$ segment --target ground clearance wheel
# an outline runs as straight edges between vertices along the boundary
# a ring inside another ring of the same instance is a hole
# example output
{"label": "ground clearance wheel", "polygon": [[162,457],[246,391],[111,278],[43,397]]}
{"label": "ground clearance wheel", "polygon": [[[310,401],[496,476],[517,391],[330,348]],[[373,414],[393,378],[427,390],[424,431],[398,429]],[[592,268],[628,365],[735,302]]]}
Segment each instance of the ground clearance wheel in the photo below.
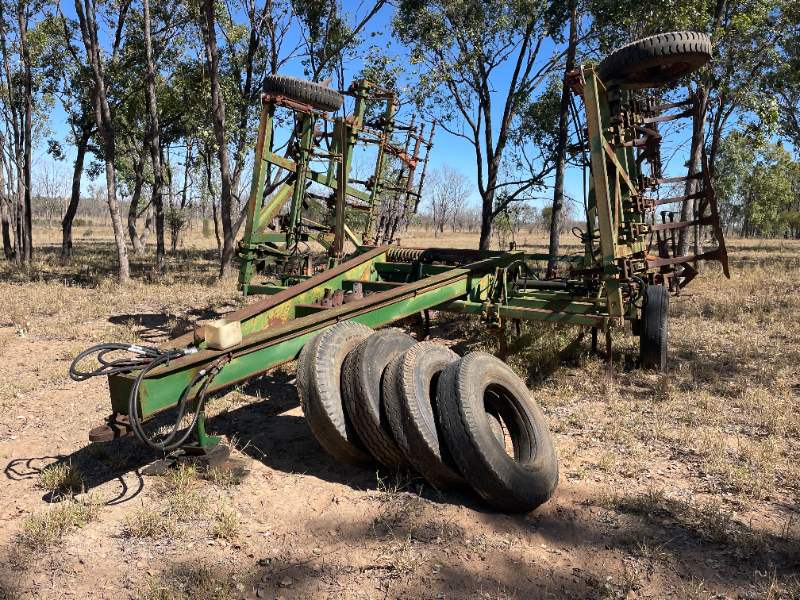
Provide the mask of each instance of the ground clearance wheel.
{"label": "ground clearance wheel", "polygon": [[265,77],[263,88],[264,93],[281,95],[293,100],[307,104],[319,110],[334,112],[340,108],[343,102],[343,96],[336,90],[320,84],[292,77],[279,75],[269,75]]}
{"label": "ground clearance wheel", "polygon": [[703,33],[684,31],[660,34],[639,40],[616,50],[602,61],[597,68],[598,78],[604,82],[615,80],[627,84],[641,84],[647,87],[654,87],[674,81],[696,70],[706,64],[712,55],[712,46],[709,37]]}
{"label": "ground clearance wheel", "polygon": [[369,327],[353,322],[341,322],[312,338],[303,348],[299,356],[297,382],[302,408],[307,422],[313,433],[322,446],[338,460],[354,466],[366,466],[374,464],[374,460],[360,439],[343,406],[340,384],[342,364],[349,352],[365,339],[374,333]]}
{"label": "ground clearance wheel", "polygon": [[669,295],[666,287],[658,285],[651,285],[646,288],[644,298],[641,319],[639,324],[640,330],[640,355],[643,368],[662,371],[666,368],[668,335],[668,315]]}
{"label": "ground clearance wheel", "polygon": [[[450,451],[464,476],[477,492],[492,506],[505,512],[526,512],[534,509],[551,498],[558,484],[558,468],[556,452],[546,421],[522,380],[504,362],[484,352],[474,352],[447,367],[440,376],[438,384],[438,398],[443,432]],[[498,417],[513,447],[513,455],[509,454],[493,429],[490,414]]]}
{"label": "ground clearance wheel", "polygon": [[394,439],[386,414],[381,396],[382,378],[389,363],[416,343],[415,339],[399,330],[386,329],[377,332],[367,338],[347,356],[342,369],[342,386],[343,396],[348,413],[360,437],[373,456],[387,467],[394,469],[410,468],[411,464]]}
{"label": "ground clearance wheel", "polygon": [[382,385],[383,405],[395,440],[413,467],[433,486],[443,489],[466,483],[448,449],[442,433],[437,405],[436,392],[439,376],[448,365],[459,360],[459,356],[441,344],[428,341],[416,344],[390,362],[385,371]]}

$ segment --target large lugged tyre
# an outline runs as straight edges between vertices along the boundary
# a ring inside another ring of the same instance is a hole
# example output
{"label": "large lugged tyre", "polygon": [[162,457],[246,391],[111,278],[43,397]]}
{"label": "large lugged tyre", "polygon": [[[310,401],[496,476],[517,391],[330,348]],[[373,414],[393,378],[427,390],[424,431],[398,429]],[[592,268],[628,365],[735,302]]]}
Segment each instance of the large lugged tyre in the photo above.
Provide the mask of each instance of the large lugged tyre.
{"label": "large lugged tyre", "polygon": [[459,356],[441,344],[429,341],[416,344],[388,364],[382,386],[384,408],[395,440],[414,468],[433,486],[443,489],[466,483],[448,449],[442,433],[436,400],[436,387],[441,372],[450,364],[459,360]]}
{"label": "large lugged tyre", "polygon": [[344,363],[342,371],[342,388],[344,401],[349,414],[360,437],[373,456],[388,468],[395,469],[406,469],[412,466],[392,436],[391,427],[388,421],[381,396],[382,379],[387,366],[394,358],[403,353],[417,342],[412,337],[398,330],[386,329],[377,332],[365,340],[349,354]]}
{"label": "large lugged tyre", "polygon": [[[438,384],[438,399],[443,431],[450,451],[464,476],[477,492],[492,506],[505,512],[529,512],[552,498],[558,483],[558,466],[556,452],[550,432],[543,415],[524,383],[505,363],[486,353],[474,352],[447,367],[440,376]],[[513,457],[508,454],[493,430],[487,413],[499,416],[513,444]]]}
{"label": "large lugged tyre", "polygon": [[337,91],[323,85],[305,80],[287,76],[275,75],[269,75],[265,77],[263,89],[264,93],[278,94],[293,100],[307,104],[319,110],[334,112],[340,108],[343,102],[343,96]]}
{"label": "large lugged tyre", "polygon": [[696,32],[684,31],[659,34],[633,42],[613,52],[598,65],[597,74],[600,80],[606,82],[614,79],[631,84],[643,84],[654,87],[676,80],[696,70],[706,64],[712,55],[712,47],[710,39],[706,34]]}
{"label": "large lugged tyre", "polygon": [[662,372],[666,368],[668,333],[668,315],[669,295],[666,287],[658,285],[651,285],[646,288],[640,324],[640,354],[642,366],[647,369],[655,369]]}
{"label": "large lugged tyre", "polygon": [[299,356],[297,382],[303,411],[310,429],[322,446],[338,460],[354,466],[366,466],[374,464],[374,460],[360,439],[343,406],[340,385],[341,368],[347,354],[365,339],[374,333],[370,328],[354,322],[341,322],[311,339],[303,348]]}

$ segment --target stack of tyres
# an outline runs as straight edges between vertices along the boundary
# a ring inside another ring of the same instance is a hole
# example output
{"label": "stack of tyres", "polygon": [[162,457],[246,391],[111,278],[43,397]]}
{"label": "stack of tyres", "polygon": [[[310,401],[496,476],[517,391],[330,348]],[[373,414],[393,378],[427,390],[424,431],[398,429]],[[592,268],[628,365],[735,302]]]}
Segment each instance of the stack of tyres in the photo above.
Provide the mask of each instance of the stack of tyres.
{"label": "stack of tyres", "polygon": [[522,380],[503,362],[487,353],[473,352],[462,358],[441,344],[417,341],[399,330],[389,329],[376,332],[354,322],[341,322],[311,339],[300,353],[297,381],[304,413],[314,435],[335,458],[355,466],[369,466],[378,463],[395,470],[415,469],[438,489],[454,489],[469,483],[492,507],[505,512],[528,512],[552,498],[558,482],[558,465],[554,445],[544,417]]}

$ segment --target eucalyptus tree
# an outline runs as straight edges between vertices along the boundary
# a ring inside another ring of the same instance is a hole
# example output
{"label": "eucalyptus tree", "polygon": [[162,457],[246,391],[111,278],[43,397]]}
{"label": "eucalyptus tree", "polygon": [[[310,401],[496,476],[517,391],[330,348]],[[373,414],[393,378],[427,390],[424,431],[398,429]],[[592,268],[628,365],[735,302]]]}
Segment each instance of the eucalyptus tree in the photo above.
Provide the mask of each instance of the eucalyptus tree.
{"label": "eucalyptus tree", "polygon": [[[410,62],[419,72],[419,82],[411,96],[422,113],[438,119],[445,130],[469,143],[474,151],[477,170],[478,188],[482,203],[480,249],[489,249],[492,220],[512,202],[526,199],[533,189],[544,186],[544,179],[554,168],[552,157],[545,153],[534,154],[523,136],[514,136],[514,129],[526,111],[536,114],[542,112],[531,108],[538,88],[558,66],[562,55],[541,52],[546,40],[558,35],[566,19],[567,5],[563,1],[527,0],[508,2],[501,0],[402,0],[393,22],[395,34],[410,48]],[[517,176],[501,180],[501,170],[512,165]]]}
{"label": "eucalyptus tree", "polygon": [[[108,94],[110,79],[120,59],[120,49],[126,24],[126,20],[131,5],[130,0],[126,0],[116,5],[107,6],[100,4],[99,0],[75,0],[75,8],[79,24],[80,37],[84,47],[86,60],[91,70],[93,87],[93,97],[96,125],[101,137],[106,178],[107,200],[113,228],[118,257],[118,280],[120,284],[126,284],[130,278],[129,262],[125,238],[117,197],[117,190],[115,164],[116,152],[116,133]],[[98,18],[98,9],[108,13],[101,13],[101,18],[113,24],[114,32],[109,60],[99,41],[100,25]]]}
{"label": "eucalyptus tree", "polygon": [[32,184],[33,150],[46,133],[53,97],[42,86],[42,56],[49,41],[47,29],[42,26],[45,21],[44,0],[18,0],[0,4],[0,98],[4,130],[0,135],[0,150],[3,154],[5,187],[4,210],[8,217],[8,229],[14,233],[13,248],[9,248],[10,235],[3,235],[5,253],[7,257],[15,257],[17,261],[27,262],[32,259],[33,246],[32,225]]}
{"label": "eucalyptus tree", "polygon": [[797,235],[797,214],[800,209],[798,183],[800,179],[800,164],[792,160],[790,155],[781,142],[771,142],[763,136],[749,134],[734,130],[724,138],[720,145],[716,184],[717,193],[724,213],[729,223],[738,223],[744,236],[775,234],[780,235],[790,230]]}
{"label": "eucalyptus tree", "polygon": [[73,166],[69,201],[61,220],[62,236],[60,260],[67,261],[73,257],[73,224],[81,199],[81,185],[87,152],[101,154],[96,144],[92,144],[92,139],[97,133],[93,100],[86,92],[93,86],[91,71],[82,59],[78,48],[74,43],[76,24],[56,15],[50,15],[42,22],[41,29],[47,32],[49,43],[43,47],[41,58],[43,85],[61,104],[66,114],[69,132],[64,140],[50,139],[48,151],[56,160],[65,160],[67,152],[64,144],[75,147],[75,160]]}

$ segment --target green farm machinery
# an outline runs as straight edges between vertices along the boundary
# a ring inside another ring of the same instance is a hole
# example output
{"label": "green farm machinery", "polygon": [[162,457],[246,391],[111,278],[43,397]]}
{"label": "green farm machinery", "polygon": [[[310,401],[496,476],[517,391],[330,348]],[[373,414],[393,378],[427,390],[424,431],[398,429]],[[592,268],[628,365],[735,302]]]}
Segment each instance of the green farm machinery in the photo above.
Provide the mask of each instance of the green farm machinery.
{"label": "green farm machinery", "polygon": [[[679,292],[696,274],[696,261],[718,260],[728,276],[727,256],[707,167],[683,177],[666,178],[661,174],[659,123],[686,117],[698,128],[697,98],[662,105],[638,91],[672,82],[705,64],[712,54],[708,36],[687,31],[651,37],[621,48],[596,66],[585,66],[567,75],[566,82],[583,101],[586,128],[578,128],[578,151],[591,171],[582,254],[563,256],[512,251],[403,247],[395,237],[418,207],[434,131],[414,122],[403,124],[396,119],[397,94],[362,80],[343,92],[288,77],[266,78],[245,233],[241,243],[239,283],[243,294],[264,296],[259,301],[157,348],[105,344],[88,350],[73,363],[73,379],[108,374],[113,416],[89,435],[94,442],[131,434],[159,450],[206,456],[220,450],[219,439],[206,434],[203,405],[207,394],[244,381],[299,358],[297,380],[304,414],[318,441],[337,458],[351,464],[416,469],[438,488],[468,482],[494,507],[508,511],[529,511],[553,496],[559,478],[556,456],[545,420],[523,383],[504,362],[509,324],[522,319],[574,325],[605,334],[610,365],[612,335],[629,321],[641,340],[641,365],[662,370],[666,361],[668,291]],[[429,310],[474,315],[500,338],[500,357],[474,352],[462,358],[440,345],[426,341]],[[696,227],[711,228],[718,247],[695,256],[675,256],[676,233]],[[147,420],[175,406],[178,413],[172,433],[156,441],[146,433]],[[656,219],[659,207],[686,201],[696,202],[695,220],[681,222],[665,211]],[[375,161],[367,175],[351,176],[357,150],[370,147]],[[660,198],[659,185],[694,181],[691,194]],[[292,138],[283,155],[274,151],[279,117]],[[102,367],[93,373],[79,373],[74,365],[96,351]],[[402,321],[416,326],[416,339],[387,325]],[[533,265],[555,262],[561,266],[542,275]],[[326,256],[314,265],[313,243],[321,245]],[[332,117],[347,97],[353,112]],[[125,350],[128,358],[110,359]]]}

